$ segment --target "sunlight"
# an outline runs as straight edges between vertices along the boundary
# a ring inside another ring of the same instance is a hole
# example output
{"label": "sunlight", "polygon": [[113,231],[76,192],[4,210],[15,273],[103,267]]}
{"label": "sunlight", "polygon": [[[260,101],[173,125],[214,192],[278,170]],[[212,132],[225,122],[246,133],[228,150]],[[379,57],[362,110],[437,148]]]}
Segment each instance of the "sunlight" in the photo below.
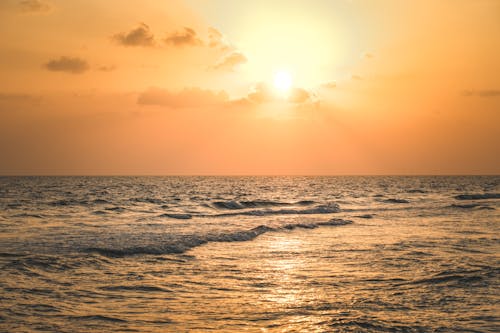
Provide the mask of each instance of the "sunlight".
{"label": "sunlight", "polygon": [[282,70],[275,73],[274,78],[274,86],[278,91],[279,92],[283,94],[288,92],[290,89],[292,85],[293,80],[291,75],[288,71],[284,71]]}

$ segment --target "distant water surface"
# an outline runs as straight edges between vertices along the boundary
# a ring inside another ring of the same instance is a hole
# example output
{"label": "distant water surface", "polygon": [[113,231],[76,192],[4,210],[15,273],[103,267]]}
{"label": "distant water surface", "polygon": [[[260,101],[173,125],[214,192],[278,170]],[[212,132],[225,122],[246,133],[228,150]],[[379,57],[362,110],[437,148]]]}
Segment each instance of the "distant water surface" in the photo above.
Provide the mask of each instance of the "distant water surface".
{"label": "distant water surface", "polygon": [[0,332],[98,332],[113,331],[146,332],[246,331],[253,332],[500,332],[500,176],[468,177],[0,177]]}

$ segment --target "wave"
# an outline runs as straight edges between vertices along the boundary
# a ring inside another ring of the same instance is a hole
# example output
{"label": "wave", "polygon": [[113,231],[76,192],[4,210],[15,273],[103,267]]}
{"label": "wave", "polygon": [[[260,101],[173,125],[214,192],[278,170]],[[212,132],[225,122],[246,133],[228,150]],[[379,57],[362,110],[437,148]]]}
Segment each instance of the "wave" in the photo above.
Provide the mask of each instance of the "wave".
{"label": "wave", "polygon": [[456,195],[454,198],[458,200],[477,200],[496,199],[500,199],[500,193],[486,193],[484,194],[466,194]]}
{"label": "wave", "polygon": [[212,242],[237,242],[250,241],[263,234],[269,232],[274,232],[298,229],[312,229],[324,226],[339,226],[351,224],[352,220],[347,220],[335,218],[328,221],[306,224],[302,223],[292,224],[288,224],[278,227],[273,227],[262,225],[255,227],[251,229],[226,233],[214,234],[209,234],[202,236],[196,235],[183,237],[182,240],[176,240],[175,242],[158,244],[155,246],[140,246],[116,249],[117,248],[92,247],[84,249],[85,252],[96,253],[108,257],[123,257],[137,255],[152,255],[179,254],[183,253],[193,248]]}
{"label": "wave", "polygon": [[439,285],[445,284],[451,286],[455,286],[462,287],[465,285],[475,283],[479,283],[489,279],[494,279],[498,276],[499,269],[494,267],[486,267],[481,269],[463,270],[465,269],[447,270],[443,271],[432,276],[427,278],[418,279],[411,281],[398,284],[399,285],[418,285],[422,284]]}
{"label": "wave", "polygon": [[406,193],[419,193],[423,194],[424,193],[428,193],[424,190],[420,189],[410,189],[406,191],[408,192]]}
{"label": "wave", "polygon": [[358,218],[368,219],[372,219],[373,217],[373,215],[371,214],[362,214],[364,215],[360,215],[354,216]]}
{"label": "wave", "polygon": [[439,331],[430,327],[402,322],[382,320],[372,316],[361,316],[351,319],[347,317],[338,316],[340,317],[330,320],[329,325],[333,331],[346,332],[402,332],[409,333],[431,332]]}
{"label": "wave", "polygon": [[39,214],[25,213],[20,213],[18,214],[12,215],[12,217],[18,217],[31,218],[35,218],[42,219],[43,217],[43,216]]}
{"label": "wave", "polygon": [[[97,205],[114,204],[110,201],[102,198],[91,200],[85,200],[67,199],[55,200],[48,203],[49,205],[54,206],[84,206]],[[128,201],[132,202],[149,203],[160,204],[164,202],[159,199],[149,198],[133,198]]]}
{"label": "wave", "polygon": [[96,199],[91,202],[94,204],[111,204],[111,202],[107,200],[103,199]]}
{"label": "wave", "polygon": [[117,292],[126,291],[153,292],[171,292],[173,291],[167,289],[155,286],[147,285],[118,285],[116,286],[109,286],[99,287],[100,290],[107,291]]}
{"label": "wave", "polygon": [[490,206],[482,205],[475,203],[471,203],[473,204],[453,204],[447,207],[453,208],[464,209],[468,209],[487,210],[495,210],[495,208]]}
{"label": "wave", "polygon": [[144,197],[146,198],[131,198],[130,201],[132,202],[147,203],[156,204],[160,204],[164,203],[164,201],[160,199],[154,198]]}
{"label": "wave", "polygon": [[64,199],[60,200],[56,200],[49,203],[50,205],[55,206],[66,206],[81,205],[85,205],[89,202],[85,201],[80,201],[72,199]]}
{"label": "wave", "polygon": [[124,323],[128,321],[126,320],[108,316],[98,315],[87,315],[83,316],[72,316],[66,317],[71,320],[76,320],[81,321],[79,320],[86,321],[104,321],[118,323]]}
{"label": "wave", "polygon": [[192,215],[191,214],[173,213],[165,213],[158,216],[158,217],[162,218],[164,217],[178,219],[191,219],[192,217]]}
{"label": "wave", "polygon": [[282,215],[289,215],[294,214],[301,215],[320,214],[324,214],[337,213],[341,211],[339,205],[335,203],[327,203],[329,204],[318,205],[314,207],[310,208],[302,209],[296,209],[292,208],[288,209],[261,209],[255,210],[241,211],[229,213],[224,213],[212,215],[204,215],[204,217],[216,217],[239,216],[259,216]]}
{"label": "wave", "polygon": [[49,205],[54,206],[83,206],[96,205],[111,204],[111,202],[107,200],[99,198],[98,199],[90,200],[84,200],[66,199],[56,200],[49,202]]}
{"label": "wave", "polygon": [[405,199],[392,198],[384,200],[384,202],[389,203],[398,203],[396,204],[403,203],[409,203],[409,201]]}
{"label": "wave", "polygon": [[480,210],[496,210],[496,208],[489,206],[481,206],[477,208]]}
{"label": "wave", "polygon": [[453,204],[450,206],[448,207],[454,208],[471,209],[480,206],[479,204]]}
{"label": "wave", "polygon": [[109,211],[122,212],[126,210],[126,208],[118,206],[113,206],[115,207],[106,207],[105,210]]}
{"label": "wave", "polygon": [[414,281],[409,284],[439,284],[444,283],[455,282],[461,284],[474,282],[483,280],[483,277],[479,275],[474,275],[468,276],[464,275],[460,275],[456,275],[438,276],[430,278],[422,279]]}
{"label": "wave", "polygon": [[212,202],[211,206],[218,209],[232,210],[236,210],[252,208],[267,207],[290,206],[297,205],[301,205],[301,206],[314,204],[316,202],[309,200],[302,200],[294,203],[273,201],[265,200],[255,200],[251,201],[216,201]]}

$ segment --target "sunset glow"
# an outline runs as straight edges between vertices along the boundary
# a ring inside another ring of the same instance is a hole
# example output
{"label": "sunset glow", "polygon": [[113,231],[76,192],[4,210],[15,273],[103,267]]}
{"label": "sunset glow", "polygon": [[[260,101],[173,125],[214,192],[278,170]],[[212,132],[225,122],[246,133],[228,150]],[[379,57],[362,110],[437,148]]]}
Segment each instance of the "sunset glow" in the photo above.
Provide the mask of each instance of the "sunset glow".
{"label": "sunset glow", "polygon": [[180,0],[131,2],[90,0],[8,0],[0,2],[0,70],[4,79],[0,83],[0,174],[405,174],[488,174],[500,172],[500,153],[498,144],[500,97],[500,49],[498,39],[500,2],[493,0],[465,1],[399,1],[385,0],[375,3],[357,0],[273,1]]}
{"label": "sunset glow", "polygon": [[285,71],[280,71],[275,74],[274,79],[274,85],[277,90],[281,93],[285,93],[288,92],[292,85],[292,77],[289,72]]}
{"label": "sunset glow", "polygon": [[500,213],[500,0],[0,0],[0,332],[204,332],[208,333],[349,332],[499,332]]}

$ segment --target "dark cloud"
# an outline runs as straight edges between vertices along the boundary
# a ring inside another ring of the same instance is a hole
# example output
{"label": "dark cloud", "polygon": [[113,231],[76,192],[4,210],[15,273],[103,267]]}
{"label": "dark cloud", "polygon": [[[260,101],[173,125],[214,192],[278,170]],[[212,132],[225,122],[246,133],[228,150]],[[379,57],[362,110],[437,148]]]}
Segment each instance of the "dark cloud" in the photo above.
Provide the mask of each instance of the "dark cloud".
{"label": "dark cloud", "polygon": [[494,89],[487,89],[485,90],[465,90],[461,92],[461,95],[467,97],[473,96],[489,98],[487,97],[500,97],[500,90]]}
{"label": "dark cloud", "polygon": [[228,101],[228,94],[224,91],[220,91],[218,92],[210,90],[206,90],[199,88],[186,88],[178,93],[173,93],[165,89],[157,88],[150,88],[139,95],[137,103],[141,105],[152,105],[176,108],[196,107],[220,105]]}
{"label": "dark cloud", "polygon": [[237,66],[241,64],[243,64],[247,62],[247,58],[242,53],[235,51],[225,56],[216,64],[212,67],[213,69],[220,70],[227,70],[232,71]]}
{"label": "dark cloud", "polygon": [[53,71],[57,71],[66,72],[74,74],[81,74],[89,69],[88,63],[84,60],[79,58],[62,56],[58,59],[51,60],[44,65],[47,70]]}
{"label": "dark cloud", "polygon": [[190,28],[185,27],[183,31],[174,32],[166,37],[164,41],[167,44],[175,46],[199,46],[204,44],[197,36],[196,31]]}
{"label": "dark cloud", "polygon": [[149,26],[144,23],[140,23],[137,27],[133,29],[128,32],[122,32],[114,35],[112,38],[114,41],[121,45],[129,47],[133,46],[152,47],[155,45],[154,36],[150,30]]}
{"label": "dark cloud", "polygon": [[19,1],[18,6],[19,4],[19,9],[24,13],[46,13],[50,11],[51,11],[52,7],[49,3],[46,2],[41,0],[21,0],[23,1]]}

